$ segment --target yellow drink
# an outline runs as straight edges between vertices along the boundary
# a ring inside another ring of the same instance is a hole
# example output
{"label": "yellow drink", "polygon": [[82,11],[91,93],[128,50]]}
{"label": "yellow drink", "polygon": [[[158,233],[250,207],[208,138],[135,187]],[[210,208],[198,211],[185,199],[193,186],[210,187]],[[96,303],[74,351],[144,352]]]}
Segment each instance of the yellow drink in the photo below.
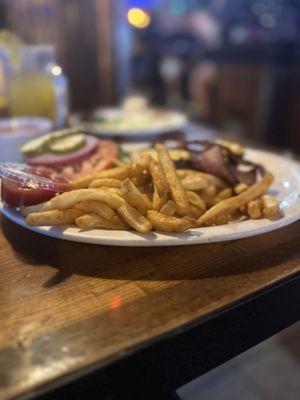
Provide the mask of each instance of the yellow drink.
{"label": "yellow drink", "polygon": [[44,73],[32,71],[27,71],[14,75],[9,78],[8,91],[8,100],[10,112],[12,116],[36,116],[47,117],[53,120],[56,118],[56,102],[53,82],[52,77]]}

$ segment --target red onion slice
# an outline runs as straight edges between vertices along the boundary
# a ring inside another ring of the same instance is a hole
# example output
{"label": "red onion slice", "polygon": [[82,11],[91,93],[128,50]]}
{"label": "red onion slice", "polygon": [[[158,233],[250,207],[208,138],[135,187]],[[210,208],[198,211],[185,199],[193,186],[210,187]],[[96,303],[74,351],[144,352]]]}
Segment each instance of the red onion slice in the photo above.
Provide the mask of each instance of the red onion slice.
{"label": "red onion slice", "polygon": [[78,163],[87,158],[96,151],[99,144],[99,140],[92,136],[86,136],[86,142],[84,146],[78,150],[74,152],[62,154],[46,153],[33,157],[25,157],[25,161],[30,165],[41,165],[54,168],[61,167],[72,164]]}

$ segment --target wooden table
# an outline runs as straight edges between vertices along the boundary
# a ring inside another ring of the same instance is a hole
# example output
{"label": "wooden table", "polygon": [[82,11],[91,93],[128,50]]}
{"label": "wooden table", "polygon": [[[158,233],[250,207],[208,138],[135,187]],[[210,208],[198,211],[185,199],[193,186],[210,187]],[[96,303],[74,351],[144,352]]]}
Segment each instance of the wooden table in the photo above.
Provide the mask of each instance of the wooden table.
{"label": "wooden table", "polygon": [[[0,248],[0,399],[31,398],[57,388],[52,394],[44,397],[50,399],[103,398],[173,399],[172,390],[297,321],[300,315],[300,222],[278,231],[260,236],[226,243],[162,248],[118,248],[75,243],[53,239],[33,233],[15,225],[1,215]],[[62,395],[73,391],[77,396],[66,397]],[[130,393],[130,397],[124,397],[124,393]]]}

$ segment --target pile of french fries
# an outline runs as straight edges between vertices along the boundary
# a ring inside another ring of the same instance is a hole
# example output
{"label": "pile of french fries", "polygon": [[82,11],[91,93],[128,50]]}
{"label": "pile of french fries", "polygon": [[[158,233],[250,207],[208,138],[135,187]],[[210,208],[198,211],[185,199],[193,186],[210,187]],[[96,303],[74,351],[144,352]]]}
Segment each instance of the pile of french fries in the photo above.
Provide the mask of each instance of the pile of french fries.
{"label": "pile of french fries", "polygon": [[106,170],[86,175],[74,181],[71,190],[58,195],[43,205],[42,211],[29,214],[26,219],[27,224],[31,226],[59,225],[74,224],[81,229],[98,229],[126,230],[133,229],[141,233],[145,233],[155,230],[166,232],[182,232],[192,228],[226,224],[231,221],[239,219],[246,216],[252,219],[264,217],[273,217],[279,214],[279,206],[276,199],[266,193],[273,181],[273,175],[268,172],[262,177],[260,181],[249,187],[242,183],[232,188],[217,177],[206,173],[187,169],[176,169],[168,151],[164,145],[158,143],[155,147],[155,158],[145,154],[141,156],[127,165],[122,165]]}

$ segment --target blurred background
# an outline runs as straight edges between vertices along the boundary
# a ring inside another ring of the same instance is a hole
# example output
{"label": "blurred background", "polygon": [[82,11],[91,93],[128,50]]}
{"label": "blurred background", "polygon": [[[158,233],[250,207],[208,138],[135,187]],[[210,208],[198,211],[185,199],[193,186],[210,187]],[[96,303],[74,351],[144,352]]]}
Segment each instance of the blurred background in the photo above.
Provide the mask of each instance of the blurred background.
{"label": "blurred background", "polygon": [[[251,140],[291,149],[298,153],[300,149],[300,2],[295,0],[71,0],[0,0],[0,44],[0,112],[2,117],[33,114],[50,117],[59,126],[66,122],[70,112],[90,112],[97,107],[119,104],[125,96],[137,93],[147,97],[151,104],[181,110],[198,123]],[[35,51],[39,52],[39,58],[51,65],[51,71],[46,71],[57,80],[55,84],[63,94],[59,100],[61,109],[55,114],[50,106],[46,78],[37,74],[33,77],[24,77],[24,71],[28,71],[36,61]],[[32,91],[43,91],[43,100],[29,106],[28,84]],[[27,49],[22,57],[19,49],[25,44]],[[27,108],[23,103],[27,98]]]}

